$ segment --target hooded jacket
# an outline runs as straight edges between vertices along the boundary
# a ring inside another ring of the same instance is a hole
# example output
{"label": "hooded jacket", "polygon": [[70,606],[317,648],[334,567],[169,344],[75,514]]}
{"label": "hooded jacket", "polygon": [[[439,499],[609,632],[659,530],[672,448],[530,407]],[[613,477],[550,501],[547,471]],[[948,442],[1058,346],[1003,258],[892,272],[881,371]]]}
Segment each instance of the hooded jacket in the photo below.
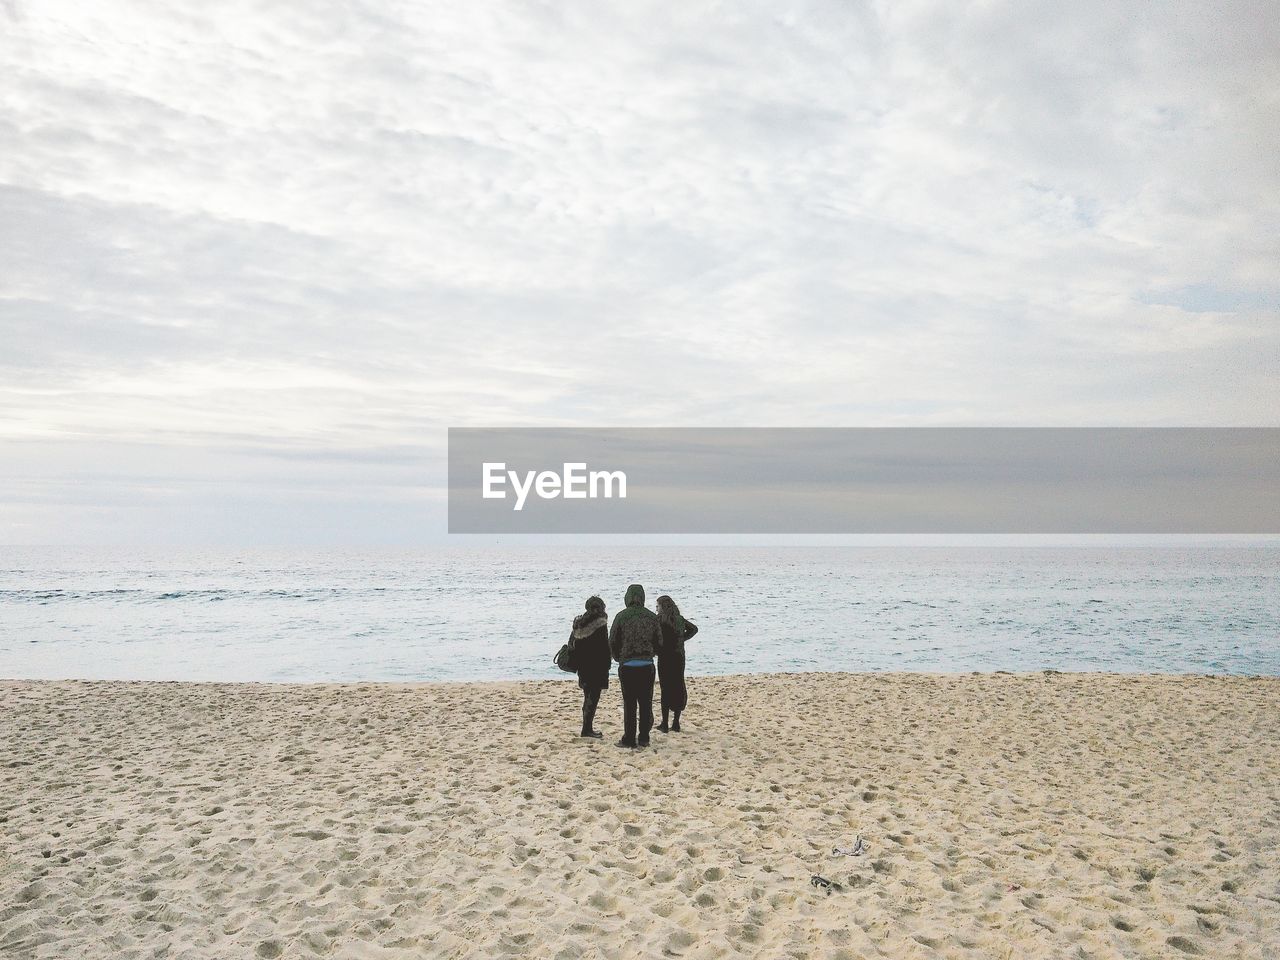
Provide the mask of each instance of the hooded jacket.
{"label": "hooded jacket", "polygon": [[574,619],[570,641],[576,653],[578,681],[583,690],[607,688],[611,666],[607,616],[602,609],[583,613]]}
{"label": "hooded jacket", "polygon": [[609,634],[609,645],[614,660],[621,664],[632,659],[652,659],[660,651],[662,642],[658,616],[644,606],[645,594],[642,585],[632,584],[625,593],[625,607],[615,615]]}

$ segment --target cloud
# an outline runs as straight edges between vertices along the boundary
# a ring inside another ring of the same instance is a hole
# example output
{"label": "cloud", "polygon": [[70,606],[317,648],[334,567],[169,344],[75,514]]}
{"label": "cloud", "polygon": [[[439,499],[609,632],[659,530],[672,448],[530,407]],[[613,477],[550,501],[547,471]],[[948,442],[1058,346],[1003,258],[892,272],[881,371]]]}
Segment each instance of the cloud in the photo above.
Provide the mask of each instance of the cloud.
{"label": "cloud", "polygon": [[[0,63],[0,437],[57,444],[162,442],[215,453],[230,444],[341,453],[438,445],[446,426],[496,424],[1270,424],[1280,409],[1279,275],[1280,38],[1267,4],[1004,4],[878,3],[703,4],[482,2],[455,7],[388,2],[226,5],[50,0],[7,8]],[[54,481],[67,465],[41,458]]]}
{"label": "cloud", "polygon": [[1168,304],[1190,313],[1280,312],[1280,287],[1269,291],[1221,287],[1212,283],[1197,283],[1176,290],[1160,291],[1139,294],[1139,301],[1149,304]]}

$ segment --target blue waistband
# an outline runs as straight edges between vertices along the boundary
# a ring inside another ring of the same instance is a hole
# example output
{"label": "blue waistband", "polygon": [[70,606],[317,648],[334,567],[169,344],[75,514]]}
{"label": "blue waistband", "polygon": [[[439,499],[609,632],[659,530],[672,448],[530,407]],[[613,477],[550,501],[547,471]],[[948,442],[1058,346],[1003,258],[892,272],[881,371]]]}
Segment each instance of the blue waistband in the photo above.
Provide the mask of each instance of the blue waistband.
{"label": "blue waistband", "polygon": [[636,667],[649,666],[653,665],[653,659],[631,659],[622,663],[621,666]]}

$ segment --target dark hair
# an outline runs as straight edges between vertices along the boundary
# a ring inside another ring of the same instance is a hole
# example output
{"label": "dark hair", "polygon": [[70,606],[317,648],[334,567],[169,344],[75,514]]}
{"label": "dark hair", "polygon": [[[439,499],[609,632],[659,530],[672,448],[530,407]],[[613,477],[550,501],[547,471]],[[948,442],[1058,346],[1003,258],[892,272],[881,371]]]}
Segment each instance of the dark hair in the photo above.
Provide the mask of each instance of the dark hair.
{"label": "dark hair", "polygon": [[598,596],[590,596],[585,603],[585,609],[588,613],[597,612],[603,614],[605,611],[605,605],[603,600]]}
{"label": "dark hair", "polygon": [[661,621],[676,627],[682,618],[679,609],[673,600],[669,595],[662,595],[657,599],[656,604],[658,615]]}

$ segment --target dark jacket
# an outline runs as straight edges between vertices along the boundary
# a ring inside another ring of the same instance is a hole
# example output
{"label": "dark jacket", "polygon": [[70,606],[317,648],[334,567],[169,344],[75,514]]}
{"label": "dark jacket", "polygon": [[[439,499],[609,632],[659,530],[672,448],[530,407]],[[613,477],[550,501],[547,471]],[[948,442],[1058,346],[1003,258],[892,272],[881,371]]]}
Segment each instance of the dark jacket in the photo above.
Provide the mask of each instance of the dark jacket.
{"label": "dark jacket", "polygon": [[665,622],[660,623],[662,638],[662,648],[660,652],[660,659],[673,659],[678,658],[682,663],[684,656],[684,642],[698,633],[698,627],[692,622],[679,617],[680,627],[676,628]]}
{"label": "dark jacket", "polygon": [[612,667],[608,637],[608,619],[602,614],[587,612],[575,617],[569,643],[575,649],[579,687],[585,690],[607,688],[610,671]]}
{"label": "dark jacket", "polygon": [[652,659],[660,650],[662,641],[658,618],[656,614],[644,607],[645,594],[642,586],[634,584],[628,587],[625,596],[625,608],[616,614],[609,635],[609,644],[613,659],[620,663],[633,659]]}

